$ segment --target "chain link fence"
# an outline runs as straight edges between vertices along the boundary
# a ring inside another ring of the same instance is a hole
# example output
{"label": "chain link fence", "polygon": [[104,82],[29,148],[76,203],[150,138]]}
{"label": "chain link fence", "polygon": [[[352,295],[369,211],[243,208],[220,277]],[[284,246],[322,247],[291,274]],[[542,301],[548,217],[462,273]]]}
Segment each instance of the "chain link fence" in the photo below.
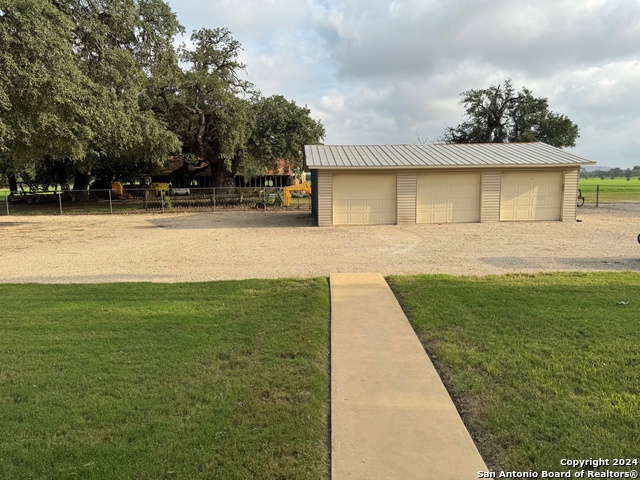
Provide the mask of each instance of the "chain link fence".
{"label": "chain link fence", "polygon": [[23,215],[106,214],[150,212],[214,211],[228,209],[245,209],[271,210],[284,209],[311,210],[311,196],[303,192],[293,191],[287,205],[281,188],[149,188],[125,187],[116,191],[112,190],[91,189],[84,191],[69,190],[33,193],[28,192],[12,195],[5,191],[0,191],[0,215]]}
{"label": "chain link fence", "polygon": [[[263,210],[286,209],[311,210],[311,197],[308,193],[293,191],[291,201],[286,206],[282,189],[270,187],[262,188],[247,187],[203,188],[151,188],[126,186],[117,191],[93,189],[83,191],[63,190],[65,191],[23,192],[12,196],[8,190],[0,190],[0,215],[77,214],[107,214],[149,212],[212,211],[227,209],[256,209]],[[640,181],[628,185],[612,184],[581,185],[578,205],[584,204],[595,206],[620,203],[633,203],[640,204]]]}

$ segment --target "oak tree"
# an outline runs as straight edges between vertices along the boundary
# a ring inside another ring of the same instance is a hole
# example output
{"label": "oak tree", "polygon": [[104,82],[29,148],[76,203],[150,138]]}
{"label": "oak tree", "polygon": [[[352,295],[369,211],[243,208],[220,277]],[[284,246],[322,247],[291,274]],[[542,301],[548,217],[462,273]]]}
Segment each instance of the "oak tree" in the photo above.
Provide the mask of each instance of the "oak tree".
{"label": "oak tree", "polygon": [[465,108],[467,119],[456,127],[447,127],[441,139],[446,143],[492,143],[515,142],[543,142],[556,147],[573,147],[579,135],[579,127],[566,116],[550,110],[547,98],[533,96],[531,91],[524,87],[519,92],[513,88],[511,80],[506,80],[504,84],[483,89],[473,89],[461,93],[461,103]]}

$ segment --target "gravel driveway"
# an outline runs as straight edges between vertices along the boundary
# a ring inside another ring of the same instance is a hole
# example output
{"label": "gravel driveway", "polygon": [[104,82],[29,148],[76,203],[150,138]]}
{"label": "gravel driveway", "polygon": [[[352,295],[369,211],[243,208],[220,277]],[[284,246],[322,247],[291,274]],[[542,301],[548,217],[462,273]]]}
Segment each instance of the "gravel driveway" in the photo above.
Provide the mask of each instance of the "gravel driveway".
{"label": "gravel driveway", "polygon": [[0,219],[2,282],[33,282],[56,283],[143,281],[162,282],[199,281],[230,279],[325,276],[332,272],[354,272],[375,271],[388,274],[442,273],[472,275],[483,275],[516,272],[607,270],[640,270],[640,246],[636,239],[640,229],[640,210],[632,206],[615,208],[581,208],[578,212],[580,221],[573,223],[549,222],[527,223],[462,224],[320,228],[313,226],[311,214],[296,212],[225,212],[166,215],[7,216]]}

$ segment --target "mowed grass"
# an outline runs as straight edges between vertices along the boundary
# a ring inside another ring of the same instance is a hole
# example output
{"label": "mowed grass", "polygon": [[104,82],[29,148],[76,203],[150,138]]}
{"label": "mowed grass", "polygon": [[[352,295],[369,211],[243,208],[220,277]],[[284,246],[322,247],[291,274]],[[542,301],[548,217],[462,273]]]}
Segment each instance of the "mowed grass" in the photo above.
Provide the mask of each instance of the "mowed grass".
{"label": "mowed grass", "polygon": [[1,330],[0,334],[0,479],[167,479],[326,478],[328,474],[328,288],[326,278],[181,284],[27,285],[0,285]]}
{"label": "mowed grass", "polygon": [[600,185],[598,196],[599,203],[615,203],[619,202],[630,203],[640,203],[640,181],[636,176],[627,181],[625,177],[618,177],[612,180],[608,176],[603,180],[599,178],[580,179],[579,186],[587,204],[596,204],[596,194],[597,186]]}
{"label": "mowed grass", "polygon": [[560,459],[617,458],[638,458],[640,421],[640,273],[529,274],[482,278],[439,276],[396,276],[390,281],[422,343],[439,370],[488,466],[498,470],[567,471],[560,464]]}

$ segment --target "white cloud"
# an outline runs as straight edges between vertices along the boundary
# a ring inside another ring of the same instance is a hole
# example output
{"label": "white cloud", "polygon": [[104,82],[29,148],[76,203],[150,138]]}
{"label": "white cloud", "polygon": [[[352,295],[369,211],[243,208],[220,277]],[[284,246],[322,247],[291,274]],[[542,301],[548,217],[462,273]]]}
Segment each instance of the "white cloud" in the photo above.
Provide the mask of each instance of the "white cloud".
{"label": "white cloud", "polygon": [[459,93],[472,88],[483,88],[512,77],[515,87],[528,86],[536,96],[548,97],[551,109],[569,116],[582,128],[575,153],[608,164],[632,165],[640,162],[636,157],[640,120],[636,113],[640,104],[636,93],[640,80],[640,2],[632,0],[431,0],[219,0],[169,0],[188,30],[203,27],[227,26],[244,45],[243,61],[247,63],[249,78],[266,95],[279,93],[300,104],[307,104],[327,129],[326,143],[415,143],[417,134],[432,139],[442,134],[444,124],[456,125],[463,119]]}

